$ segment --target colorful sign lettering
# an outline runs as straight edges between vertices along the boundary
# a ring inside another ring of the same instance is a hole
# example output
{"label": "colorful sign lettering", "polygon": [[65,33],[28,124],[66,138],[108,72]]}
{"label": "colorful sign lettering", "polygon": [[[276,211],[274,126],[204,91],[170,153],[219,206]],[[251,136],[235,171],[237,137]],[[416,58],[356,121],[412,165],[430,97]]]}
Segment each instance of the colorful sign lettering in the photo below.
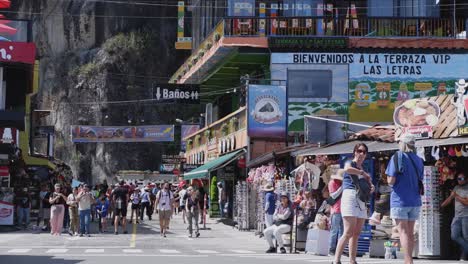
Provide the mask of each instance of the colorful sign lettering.
{"label": "colorful sign lettering", "polygon": [[155,125],[153,126],[122,126],[118,127],[96,126],[72,126],[72,141],[75,143],[110,142],[170,142],[174,141],[174,125]]}

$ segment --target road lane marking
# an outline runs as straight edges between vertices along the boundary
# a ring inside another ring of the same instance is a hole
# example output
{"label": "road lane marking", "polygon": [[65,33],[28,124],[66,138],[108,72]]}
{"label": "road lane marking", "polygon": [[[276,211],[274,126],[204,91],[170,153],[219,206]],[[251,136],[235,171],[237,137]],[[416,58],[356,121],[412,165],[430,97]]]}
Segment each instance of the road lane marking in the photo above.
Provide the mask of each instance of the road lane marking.
{"label": "road lane marking", "polygon": [[104,249],[87,249],[86,248],[85,253],[104,253]]}
{"label": "road lane marking", "polygon": [[197,252],[201,254],[218,254],[219,252],[212,250],[195,250],[195,252]]}
{"label": "road lane marking", "polygon": [[65,253],[69,251],[69,249],[63,248],[56,248],[54,249],[50,249],[45,252],[48,253],[54,253],[52,254],[61,253]]}
{"label": "road lane marking", "polygon": [[142,253],[142,250],[140,249],[123,249],[123,252],[126,253]]}
{"label": "road lane marking", "polygon": [[7,252],[9,253],[27,253],[31,251],[33,249],[12,249]]}
{"label": "road lane marking", "polygon": [[137,229],[137,225],[134,221],[133,225],[132,236],[131,238],[130,245],[131,248],[135,248],[136,244],[136,239]]}
{"label": "road lane marking", "polygon": [[159,250],[161,253],[168,254],[179,254],[180,252],[181,251],[170,249],[161,249]]}
{"label": "road lane marking", "polygon": [[232,252],[240,254],[252,254],[256,253],[254,251],[244,250],[229,250]]}

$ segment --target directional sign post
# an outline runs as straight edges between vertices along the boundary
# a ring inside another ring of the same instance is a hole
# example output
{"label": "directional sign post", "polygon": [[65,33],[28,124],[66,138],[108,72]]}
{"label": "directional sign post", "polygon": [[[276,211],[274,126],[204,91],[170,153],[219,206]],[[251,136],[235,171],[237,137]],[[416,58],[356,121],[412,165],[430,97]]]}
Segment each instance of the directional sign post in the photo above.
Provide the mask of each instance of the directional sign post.
{"label": "directional sign post", "polygon": [[196,104],[200,104],[200,86],[193,84],[154,84],[152,89],[153,97],[157,102],[171,103],[171,102],[175,103]]}

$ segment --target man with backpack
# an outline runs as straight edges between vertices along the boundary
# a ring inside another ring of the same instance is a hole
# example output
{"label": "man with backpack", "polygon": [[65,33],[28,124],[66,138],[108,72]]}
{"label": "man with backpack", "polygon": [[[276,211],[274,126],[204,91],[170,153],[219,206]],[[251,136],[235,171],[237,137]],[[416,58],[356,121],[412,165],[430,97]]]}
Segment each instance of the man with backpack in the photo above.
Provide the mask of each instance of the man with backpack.
{"label": "man with backpack", "polygon": [[126,222],[127,208],[129,199],[128,190],[125,186],[125,182],[121,181],[118,188],[115,189],[112,196],[113,197],[114,209],[115,210],[114,215],[115,215],[114,226],[115,235],[118,235],[118,229],[120,218],[122,218],[122,225],[123,233],[127,235]]}
{"label": "man with backpack", "polygon": [[391,207],[391,218],[396,220],[400,234],[400,240],[403,248],[405,248],[405,264],[413,264],[412,256],[414,247],[414,229],[415,221],[419,218],[421,203],[421,196],[424,190],[422,184],[424,169],[423,160],[416,154],[415,141],[414,135],[406,134],[401,136],[399,143],[399,151],[393,155],[386,170],[388,176],[387,181],[392,188],[390,207]]}
{"label": "man with backpack", "polygon": [[166,231],[168,228],[170,221],[171,216],[173,209],[173,203],[174,197],[172,192],[170,191],[168,182],[167,184],[166,182],[161,190],[160,190],[156,196],[156,208],[157,212],[159,211],[160,228],[160,232],[161,236],[166,237]]}

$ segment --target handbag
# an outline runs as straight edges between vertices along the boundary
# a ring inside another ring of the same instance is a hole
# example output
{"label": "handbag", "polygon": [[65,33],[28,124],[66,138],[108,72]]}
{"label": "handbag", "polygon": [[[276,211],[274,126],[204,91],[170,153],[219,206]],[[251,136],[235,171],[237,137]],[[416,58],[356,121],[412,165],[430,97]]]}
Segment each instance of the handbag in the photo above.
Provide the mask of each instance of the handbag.
{"label": "handbag", "polygon": [[353,182],[355,186],[357,194],[356,195],[358,199],[365,203],[369,202],[371,197],[371,189],[370,185],[367,180],[363,179],[359,179],[358,176],[354,175],[350,175]]}

